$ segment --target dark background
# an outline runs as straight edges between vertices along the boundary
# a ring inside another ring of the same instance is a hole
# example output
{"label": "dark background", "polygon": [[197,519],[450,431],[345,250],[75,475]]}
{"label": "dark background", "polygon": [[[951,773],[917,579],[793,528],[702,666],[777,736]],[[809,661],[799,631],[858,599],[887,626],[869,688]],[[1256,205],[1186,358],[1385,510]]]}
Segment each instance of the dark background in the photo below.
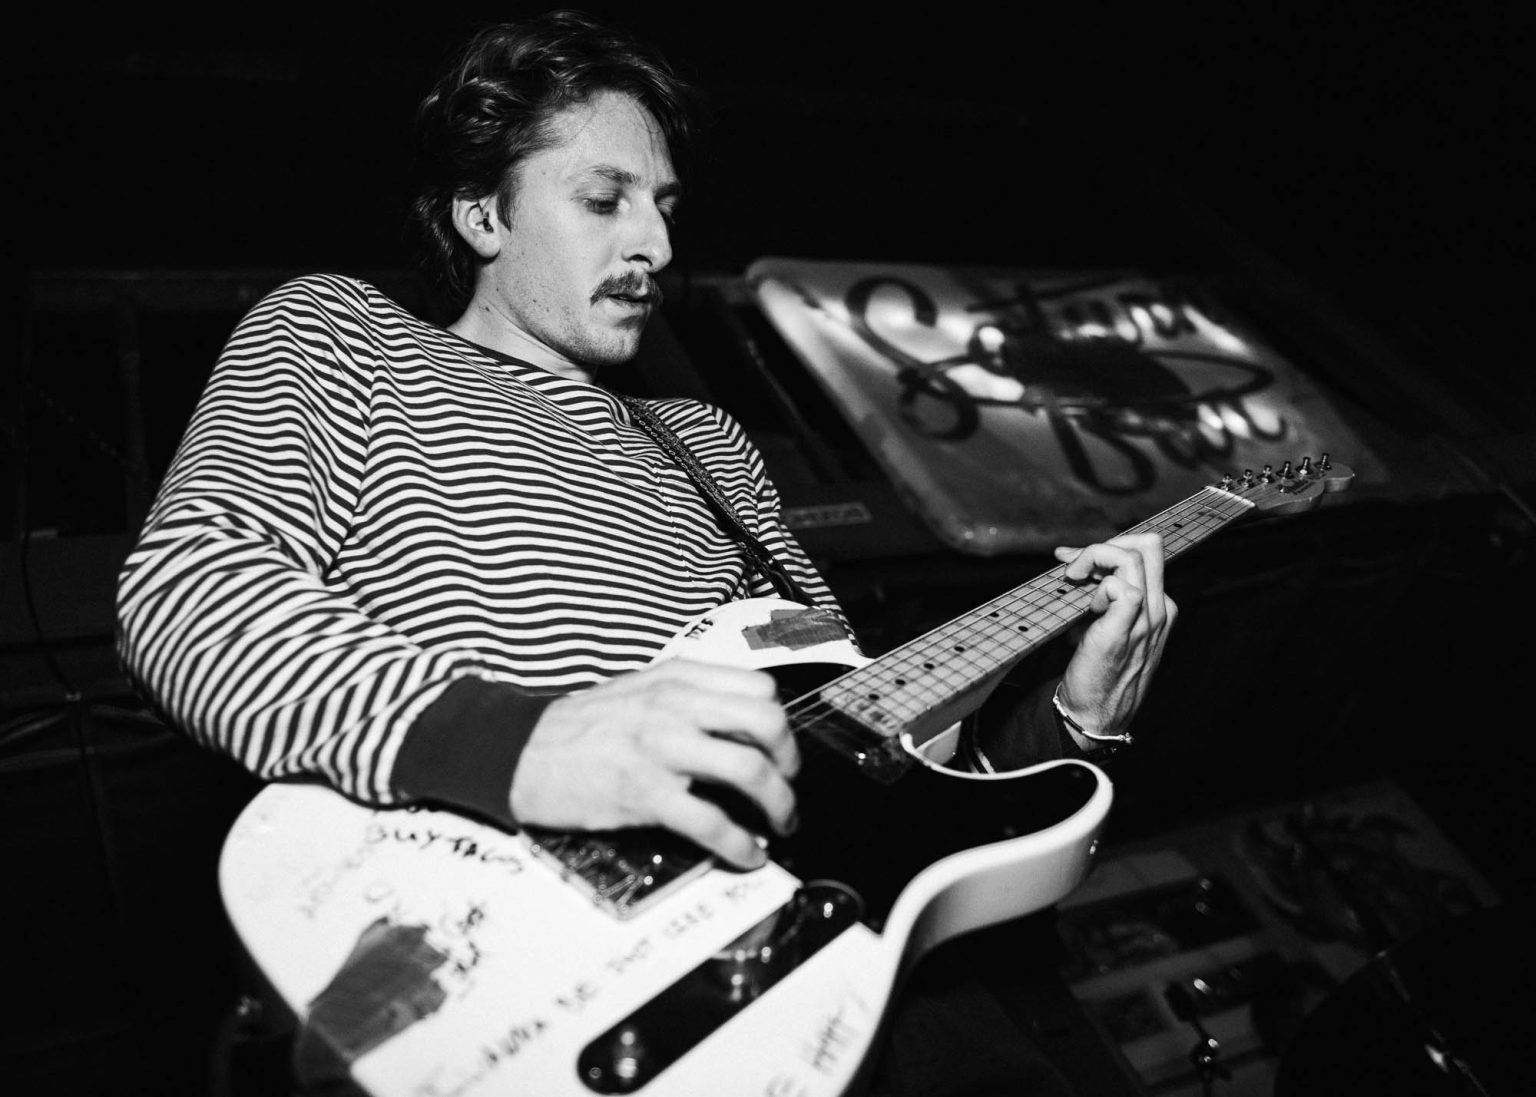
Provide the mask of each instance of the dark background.
{"label": "dark background", "polygon": [[[1198,5],[1167,13],[1095,4],[998,6],[960,3],[902,14],[880,5],[590,5],[654,41],[717,105],[705,172],[690,198],[678,262],[733,270],[761,254],[1013,263],[1153,258],[1165,262],[1183,234],[1142,177],[1149,160],[1272,255],[1309,274],[1370,276],[1419,295],[1425,319],[1477,344],[1529,258],[1530,98],[1523,78],[1533,36],[1517,5]],[[25,183],[13,220],[23,266],[400,266],[409,261],[401,230],[412,109],[442,57],[467,29],[541,5],[472,3],[390,16],[363,6],[234,15],[47,13],[23,43],[12,175]],[[1038,199],[1066,197],[1060,178],[1093,188],[1049,210]]]}
{"label": "dark background", "polygon": [[[1405,481],[1382,498],[1231,536],[1169,580],[1185,612],[1143,722],[1145,749],[1120,764],[1115,834],[1126,837],[1375,775],[1399,779],[1506,895],[1528,892],[1530,624],[1536,601],[1531,527],[1536,383],[1530,364],[1531,21],[1517,5],[1225,5],[1166,12],[1093,5],[933,7],[588,5],[653,40],[709,98],[703,157],[678,232],[675,275],[730,276],[759,256],[1038,266],[1122,265],[1219,276],[1266,320],[1269,335],[1348,408],[1368,409],[1403,449],[1456,468],[1458,489],[1439,493]],[[100,276],[169,279],[187,301],[222,272],[403,272],[412,262],[404,228],[411,112],[447,49],[477,24],[531,10],[528,4],[456,4],[397,11],[357,8],[42,13],[20,40],[13,94],[7,308],[23,352],[4,383],[7,406],[3,767],[8,853],[49,871],[16,939],[44,939],[55,970],[32,1027],[0,1037],[0,1051],[42,1071],[106,1048],[153,1065],[123,1005],[168,969],[216,974],[194,991],[151,997],[170,1060],[193,1076],[186,1031],[202,1041],[224,1000],[223,968],[205,962],[219,918],[210,869],[229,817],[251,788],[232,768],[151,735],[110,664],[111,588],[115,565],[237,309],[158,306],[138,317],[139,439],[125,425],[119,316]],[[875,560],[823,543],[829,575],[874,648],[1035,573],[1034,560],[975,561],[922,542]],[[671,317],[707,389],[727,407],[741,395],[684,309]],[[89,748],[108,768],[77,765]]]}
{"label": "dark background", "polygon": [[[1252,297],[1328,309],[1359,362],[1302,362],[1413,432],[1509,438],[1536,421],[1536,374],[1525,366],[1526,285],[1530,259],[1531,98],[1522,73],[1534,36],[1514,5],[1196,6],[1168,14],[1113,5],[1025,6],[1003,16],[987,4],[901,14],[879,7],[593,6],[655,42],[708,97],[702,161],[679,228],[673,274],[736,272],[761,255],[1021,266],[1132,264],[1154,271],[1213,273],[1242,283]],[[360,7],[167,17],[153,12],[45,11],[22,41],[11,174],[19,186],[6,261],[16,309],[36,272],[249,270],[375,272],[410,268],[408,154],[413,107],[449,49],[471,28],[539,5],[464,4],[392,15]],[[46,446],[83,445],[113,458],[122,395],[102,378],[54,371],[50,405],[30,417],[32,467],[63,482],[38,486],[8,529],[81,529],[79,489]],[[231,316],[215,315],[174,338],[145,371],[145,491],[152,487]],[[99,357],[112,335],[105,319],[99,335],[77,324],[51,359]]]}

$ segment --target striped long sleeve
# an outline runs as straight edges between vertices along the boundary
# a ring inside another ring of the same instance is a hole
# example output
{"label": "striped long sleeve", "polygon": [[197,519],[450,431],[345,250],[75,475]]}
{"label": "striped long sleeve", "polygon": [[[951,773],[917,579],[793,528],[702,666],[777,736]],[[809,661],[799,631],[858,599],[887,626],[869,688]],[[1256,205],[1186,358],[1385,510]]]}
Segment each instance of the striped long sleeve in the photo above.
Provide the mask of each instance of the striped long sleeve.
{"label": "striped long sleeve", "polygon": [[[442,775],[473,771],[476,759],[438,756],[528,733],[543,699],[645,666],[683,623],[730,598],[771,592],[714,519],[697,491],[602,389],[499,356],[415,318],[365,282],[314,275],[279,288],[242,319],[215,368],[119,584],[119,653],[132,678],[176,726],[269,779],[311,774],[368,803],[395,803],[416,791],[396,768],[403,746]],[[835,607],[831,594],[777,517],[778,501],[758,455],[735,422],[716,408],[690,401],[662,401],[656,409],[709,468],[748,523],[820,603]],[[484,807],[485,791],[467,797],[432,790],[466,806]],[[499,766],[515,765],[515,750],[502,749]],[[511,777],[496,774],[503,802]]]}

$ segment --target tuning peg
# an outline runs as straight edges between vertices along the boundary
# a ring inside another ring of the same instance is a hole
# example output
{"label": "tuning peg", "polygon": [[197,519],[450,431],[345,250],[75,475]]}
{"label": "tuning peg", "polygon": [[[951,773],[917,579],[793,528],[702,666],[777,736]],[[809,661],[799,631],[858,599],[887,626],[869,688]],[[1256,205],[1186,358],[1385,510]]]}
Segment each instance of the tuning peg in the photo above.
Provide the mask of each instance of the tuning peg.
{"label": "tuning peg", "polygon": [[1280,479],[1284,480],[1292,478],[1292,463],[1287,459],[1283,464],[1278,474]]}
{"label": "tuning peg", "polygon": [[1312,475],[1312,460],[1310,456],[1306,456],[1302,459],[1298,474],[1301,477],[1308,477]]}
{"label": "tuning peg", "polygon": [[1271,483],[1275,479],[1273,470],[1273,466],[1269,464],[1265,464],[1260,475],[1260,480],[1264,483]]}
{"label": "tuning peg", "polygon": [[1324,452],[1320,458],[1319,467],[1320,471],[1325,472],[1329,471],[1332,467],[1329,453]]}
{"label": "tuning peg", "polygon": [[1251,468],[1245,468],[1243,473],[1242,480],[1243,485],[1246,486],[1253,484],[1255,474]]}
{"label": "tuning peg", "polygon": [[1221,478],[1218,486],[1223,489],[1230,490],[1234,483],[1234,477],[1230,474],[1224,474]]}

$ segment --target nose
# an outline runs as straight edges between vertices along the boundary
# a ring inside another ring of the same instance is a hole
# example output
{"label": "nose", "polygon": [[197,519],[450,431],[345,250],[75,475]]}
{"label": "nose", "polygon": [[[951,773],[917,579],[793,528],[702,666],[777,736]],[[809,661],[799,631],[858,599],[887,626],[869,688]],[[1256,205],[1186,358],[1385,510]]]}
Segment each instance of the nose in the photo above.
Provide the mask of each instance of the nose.
{"label": "nose", "polygon": [[634,214],[633,237],[625,257],[629,261],[643,264],[653,273],[660,271],[670,263],[673,254],[670,239],[670,230],[666,219],[654,202],[636,203]]}

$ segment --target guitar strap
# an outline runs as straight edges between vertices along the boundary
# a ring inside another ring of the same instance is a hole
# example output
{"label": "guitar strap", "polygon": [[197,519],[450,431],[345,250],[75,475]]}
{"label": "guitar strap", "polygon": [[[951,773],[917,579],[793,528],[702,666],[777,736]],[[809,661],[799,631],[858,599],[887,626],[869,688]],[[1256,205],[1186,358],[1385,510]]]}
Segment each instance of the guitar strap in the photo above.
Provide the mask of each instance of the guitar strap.
{"label": "guitar strap", "polygon": [[809,606],[816,605],[813,600],[769,551],[746,527],[713,477],[697,458],[644,400],[617,394],[617,399],[628,409],[636,422],[683,470],[701,490],[724,528],[744,547],[749,557],[769,580],[781,597]]}

